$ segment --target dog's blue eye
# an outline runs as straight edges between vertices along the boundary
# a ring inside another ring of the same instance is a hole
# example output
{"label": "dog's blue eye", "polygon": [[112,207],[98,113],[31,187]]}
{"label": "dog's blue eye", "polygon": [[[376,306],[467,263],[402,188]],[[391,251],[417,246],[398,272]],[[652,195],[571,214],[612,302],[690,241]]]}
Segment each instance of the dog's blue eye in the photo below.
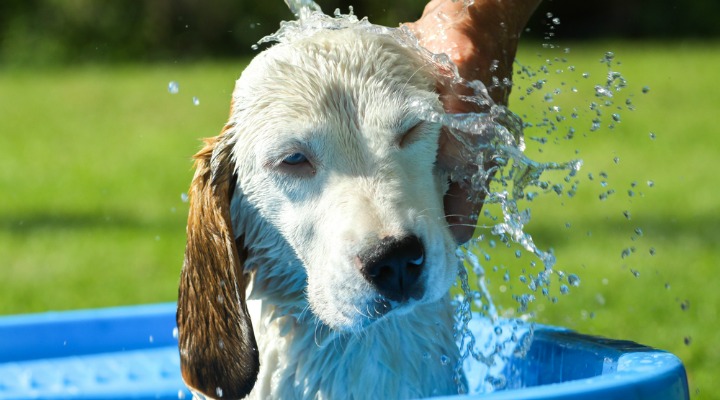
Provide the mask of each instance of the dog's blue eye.
{"label": "dog's blue eye", "polygon": [[292,165],[296,165],[304,163],[309,161],[308,160],[307,158],[304,154],[300,153],[294,153],[284,158],[283,163],[285,164]]}

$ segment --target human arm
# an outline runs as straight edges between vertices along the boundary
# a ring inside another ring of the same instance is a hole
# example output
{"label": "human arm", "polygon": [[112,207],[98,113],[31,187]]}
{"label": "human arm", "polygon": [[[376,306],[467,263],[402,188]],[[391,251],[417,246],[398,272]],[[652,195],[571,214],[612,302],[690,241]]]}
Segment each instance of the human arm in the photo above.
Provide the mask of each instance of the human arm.
{"label": "human arm", "polygon": [[[512,68],[520,36],[527,22],[541,0],[476,0],[467,7],[463,1],[441,0],[432,0],[426,6],[422,16],[418,21],[406,24],[418,39],[421,45],[434,53],[446,53],[455,64],[461,77],[468,81],[479,80],[485,84],[491,97],[496,104],[507,105],[511,87]],[[476,221],[474,217],[480,210],[483,204],[468,200],[468,190],[457,182],[452,182],[445,198],[445,214],[452,233],[459,244],[471,239]],[[446,112],[461,113],[474,111],[473,105],[458,98],[456,94],[470,94],[468,88],[449,87],[441,83],[437,87]],[[451,170],[463,162],[459,142],[447,132],[442,132],[438,160],[442,167]]]}

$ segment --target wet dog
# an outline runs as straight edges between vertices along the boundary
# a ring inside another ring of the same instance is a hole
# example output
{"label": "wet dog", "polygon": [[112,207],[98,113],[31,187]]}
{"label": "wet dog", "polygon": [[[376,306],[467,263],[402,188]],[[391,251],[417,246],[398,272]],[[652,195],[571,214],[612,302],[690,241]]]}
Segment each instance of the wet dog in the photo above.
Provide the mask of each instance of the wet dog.
{"label": "wet dog", "polygon": [[[440,125],[422,118],[416,105],[420,103],[441,113],[432,66],[415,51],[391,36],[359,27],[323,31],[292,42],[275,45],[257,56],[243,72],[233,92],[230,118],[220,135],[207,140],[204,148],[196,155],[196,172],[191,185],[186,254],[180,284],[177,320],[183,378],[190,388],[206,397],[295,399],[411,398],[456,393],[455,368],[458,352],[452,333],[453,318],[447,293],[457,273],[454,242],[444,216],[443,196],[447,189],[447,174],[436,166]],[[261,299],[260,315],[251,320],[246,299]]]}

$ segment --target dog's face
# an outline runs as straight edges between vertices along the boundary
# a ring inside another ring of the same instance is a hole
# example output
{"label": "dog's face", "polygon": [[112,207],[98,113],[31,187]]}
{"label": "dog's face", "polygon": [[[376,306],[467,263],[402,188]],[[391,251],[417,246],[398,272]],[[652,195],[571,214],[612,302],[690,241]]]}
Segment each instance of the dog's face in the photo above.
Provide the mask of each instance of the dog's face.
{"label": "dog's face", "polygon": [[[267,265],[250,265],[256,274],[300,277],[310,310],[323,323],[339,331],[355,331],[388,314],[406,312],[419,303],[437,301],[447,293],[456,273],[453,239],[445,222],[443,202],[447,179],[436,167],[440,125],[423,119],[421,108],[441,110],[431,66],[412,50],[403,47],[394,38],[358,29],[327,30],[308,38],[275,46],[256,57],[239,78],[234,92],[230,121],[221,135],[211,141],[198,157],[198,169],[192,186],[186,257],[180,291],[178,322],[185,380],[197,388],[214,386],[211,372],[200,374],[195,366],[228,356],[235,346],[246,350],[255,343],[244,305],[243,256],[263,246]],[[216,301],[238,297],[241,310],[225,310],[230,302]],[[257,363],[256,349],[253,359],[221,361],[228,365]],[[217,337],[221,337],[224,351],[197,350],[204,347],[217,347]],[[226,322],[237,314],[247,320],[239,325]],[[232,258],[232,265],[219,265],[222,257]],[[196,330],[213,329],[198,339]],[[272,262],[273,254],[281,254],[282,263]],[[221,252],[221,256],[207,256],[207,251]],[[235,248],[234,238],[239,238],[240,248]],[[281,278],[272,285],[285,285]],[[232,198],[232,211],[226,203]]]}
{"label": "dog's face", "polygon": [[440,108],[429,67],[414,52],[403,48],[393,38],[349,30],[327,32],[300,42],[273,48],[251,64],[238,82],[234,96],[234,128],[238,137],[234,150],[238,171],[238,186],[263,219],[275,228],[295,252],[307,275],[307,295],[311,310],[324,323],[336,329],[355,329],[391,311],[401,312],[419,302],[434,301],[445,295],[455,275],[456,266],[452,261],[454,243],[445,223],[442,199],[446,187],[435,166],[440,125],[422,119],[418,103]]}

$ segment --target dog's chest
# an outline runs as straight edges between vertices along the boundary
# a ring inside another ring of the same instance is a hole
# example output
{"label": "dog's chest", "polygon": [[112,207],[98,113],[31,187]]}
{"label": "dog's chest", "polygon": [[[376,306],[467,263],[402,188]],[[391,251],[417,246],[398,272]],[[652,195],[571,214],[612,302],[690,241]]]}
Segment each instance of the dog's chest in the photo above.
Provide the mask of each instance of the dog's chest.
{"label": "dog's chest", "polygon": [[452,335],[452,318],[445,300],[433,304],[418,306],[416,311],[405,315],[389,317],[375,323],[357,334],[338,335],[308,318],[300,323],[293,317],[270,318],[270,310],[265,309],[256,329],[262,365],[257,383],[250,397],[256,399],[358,399],[383,398],[406,399],[458,393],[453,371],[458,355]]}

